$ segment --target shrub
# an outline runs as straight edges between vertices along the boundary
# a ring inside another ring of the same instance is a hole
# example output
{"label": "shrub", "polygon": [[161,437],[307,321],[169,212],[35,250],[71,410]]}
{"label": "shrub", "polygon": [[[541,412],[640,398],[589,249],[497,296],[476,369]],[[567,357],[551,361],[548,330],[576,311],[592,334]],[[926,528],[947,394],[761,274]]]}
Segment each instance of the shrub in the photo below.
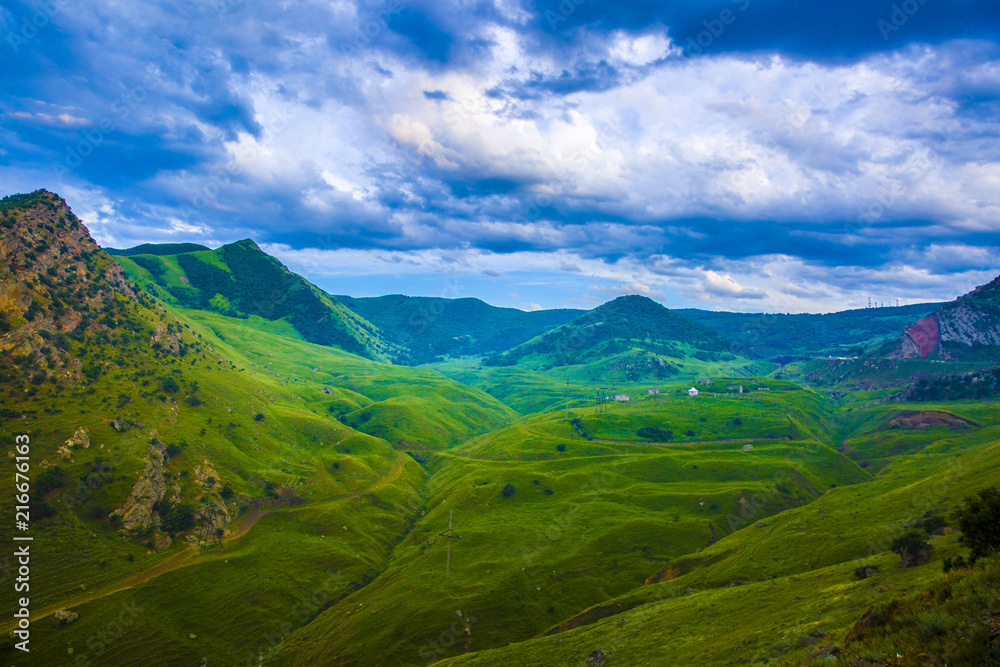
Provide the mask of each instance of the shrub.
{"label": "shrub", "polygon": [[671,440],[674,434],[671,431],[662,429],[658,427],[650,427],[646,426],[637,430],[637,435],[641,438],[652,441],[663,442]]}
{"label": "shrub", "polygon": [[733,425],[738,426],[742,425],[742,421],[740,417],[737,417],[733,419]]}
{"label": "shrub", "polygon": [[263,421],[265,417],[263,413],[258,412],[254,417],[255,421],[259,422]]}
{"label": "shrub", "polygon": [[186,504],[179,504],[168,511],[164,520],[164,528],[169,532],[181,532],[193,528],[195,524],[195,510],[190,506]]}
{"label": "shrub", "polygon": [[980,491],[977,495],[966,497],[964,506],[956,511],[954,516],[962,533],[961,544],[970,548],[972,561],[1000,550],[1000,491],[995,487],[990,487]]}
{"label": "shrub", "polygon": [[192,407],[196,407],[202,404],[201,400],[195,396],[188,396],[186,400],[187,404]]}
{"label": "shrub", "polygon": [[160,386],[162,390],[168,393],[176,393],[180,388],[178,384],[175,379],[171,377],[168,377],[162,381]]}
{"label": "shrub", "polygon": [[173,458],[181,454],[183,451],[182,447],[175,444],[170,444],[166,446],[165,452],[168,458]]}
{"label": "shrub", "polygon": [[513,484],[508,483],[503,489],[501,493],[504,498],[511,498],[515,494],[516,490]]}
{"label": "shrub", "polygon": [[856,568],[854,572],[855,579],[859,581],[873,576],[880,573],[878,567],[871,565],[863,565]]}
{"label": "shrub", "polygon": [[695,436],[695,432],[694,431],[689,429],[690,430],[685,431],[684,435],[688,437],[693,437]]}
{"label": "shrub", "polygon": [[557,451],[560,452],[565,452],[566,450],[566,445],[561,443],[556,446]]}
{"label": "shrub", "polygon": [[223,486],[220,492],[220,497],[225,501],[231,500],[235,497],[235,493],[228,483]]}
{"label": "shrub", "polygon": [[928,535],[932,535],[942,528],[946,526],[947,523],[945,517],[938,515],[933,515],[922,521],[922,526]]}
{"label": "shrub", "polygon": [[110,513],[107,507],[99,503],[91,507],[88,512],[88,516],[93,519],[102,520],[107,518]]}

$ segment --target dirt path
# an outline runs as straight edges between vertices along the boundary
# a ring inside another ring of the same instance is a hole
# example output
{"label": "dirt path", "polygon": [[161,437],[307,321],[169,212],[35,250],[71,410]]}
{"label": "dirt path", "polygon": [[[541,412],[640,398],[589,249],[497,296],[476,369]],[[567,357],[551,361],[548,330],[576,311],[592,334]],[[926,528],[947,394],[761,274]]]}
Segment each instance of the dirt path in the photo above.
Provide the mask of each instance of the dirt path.
{"label": "dirt path", "polygon": [[[185,567],[221,559],[225,557],[223,553],[217,552],[199,558],[200,550],[196,547],[190,546],[185,549],[166,558],[145,570],[131,575],[122,580],[104,588],[85,593],[53,605],[32,612],[32,618],[34,622],[51,615],[61,609],[69,609],[122,591],[147,582],[160,576]],[[223,544],[243,537],[262,518],[271,513],[274,509],[255,509],[239,520],[232,532],[223,538]],[[5,633],[11,631],[15,626],[5,624],[0,630]]]}
{"label": "dirt path", "polygon": [[786,438],[773,438],[759,437],[757,438],[729,439],[700,441],[682,441],[661,443],[641,441],[624,441],[600,439],[593,439],[592,442],[607,444],[624,444],[654,446],[665,447],[681,445],[720,444],[731,443],[749,443],[763,441],[773,441],[786,440]]}
{"label": "dirt path", "polygon": [[[215,551],[201,557],[201,553],[198,547],[190,546],[185,549],[166,558],[145,570],[131,575],[122,580],[107,587],[82,594],[31,613],[34,622],[51,615],[61,609],[70,609],[142,584],[163,575],[185,567],[221,559],[226,556],[221,552]],[[239,519],[230,533],[223,538],[223,545],[246,535],[257,522],[282,505],[273,505],[268,508],[255,508]],[[378,491],[399,478],[404,464],[404,454],[397,458],[390,470],[381,480],[369,488],[366,492]],[[4,634],[15,628],[15,624],[4,624],[0,629]],[[352,496],[348,495],[336,500],[341,501]]]}

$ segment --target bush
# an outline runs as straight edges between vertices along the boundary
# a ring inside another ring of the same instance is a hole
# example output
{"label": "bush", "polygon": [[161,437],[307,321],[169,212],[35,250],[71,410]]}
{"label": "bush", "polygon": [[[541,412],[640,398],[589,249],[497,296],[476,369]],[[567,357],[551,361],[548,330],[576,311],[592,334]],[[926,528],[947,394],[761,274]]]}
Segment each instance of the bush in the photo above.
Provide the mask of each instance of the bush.
{"label": "bush", "polygon": [[264,420],[265,418],[264,414],[258,412],[254,417],[255,421],[260,422]]}
{"label": "bush", "polygon": [[235,497],[235,493],[228,483],[223,486],[220,492],[220,497],[225,501],[231,500]]}
{"label": "bush", "polygon": [[685,431],[684,435],[688,437],[693,437],[695,436],[695,432],[694,431],[689,429],[690,430]]}
{"label": "bush", "polygon": [[92,519],[102,520],[107,518],[109,516],[110,512],[108,508],[102,504],[99,503],[91,507],[87,515]]}
{"label": "bush", "polygon": [[40,498],[55,489],[65,485],[69,480],[68,474],[62,469],[58,467],[54,467],[43,472],[39,475],[34,484],[34,494]]}
{"label": "bush", "polygon": [[196,407],[202,404],[201,400],[195,396],[188,396],[186,400],[187,404],[192,407]]}
{"label": "bush", "polygon": [[938,515],[933,515],[922,521],[922,526],[928,535],[932,535],[939,530],[947,525],[946,519],[942,516]]}
{"label": "bush", "polygon": [[195,510],[190,506],[186,504],[180,504],[168,510],[164,522],[164,529],[170,532],[181,532],[193,528],[195,524]]}
{"label": "bush", "polygon": [[166,446],[165,452],[168,458],[173,458],[180,455],[183,451],[183,448],[175,444],[170,444]]}
{"label": "bush", "polygon": [[504,498],[511,498],[515,494],[516,490],[513,484],[508,483],[503,489],[501,493]]}
{"label": "bush", "polygon": [[168,377],[161,382],[161,388],[164,392],[171,393],[176,393],[180,388],[177,382],[172,377]]}
{"label": "bush", "polygon": [[855,580],[862,580],[880,573],[878,567],[871,565],[863,565],[856,568],[854,572]]}
{"label": "bush", "polygon": [[556,446],[557,451],[560,452],[565,452],[566,450],[566,445],[561,443]]}
{"label": "bush", "polygon": [[662,429],[658,427],[650,427],[646,426],[637,430],[637,435],[643,439],[656,442],[663,442],[671,440],[674,434],[671,431]]}
{"label": "bush", "polygon": [[961,544],[971,550],[971,560],[975,560],[1000,550],[1000,491],[995,487],[990,487],[980,491],[976,496],[970,496],[965,499],[965,505],[954,513],[954,517],[962,533]]}

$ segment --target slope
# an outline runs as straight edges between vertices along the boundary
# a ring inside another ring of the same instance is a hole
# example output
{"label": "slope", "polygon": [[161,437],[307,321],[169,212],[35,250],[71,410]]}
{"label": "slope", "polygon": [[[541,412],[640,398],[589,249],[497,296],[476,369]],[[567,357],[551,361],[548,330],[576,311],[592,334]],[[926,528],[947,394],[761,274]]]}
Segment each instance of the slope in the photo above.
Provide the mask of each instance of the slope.
{"label": "slope", "polygon": [[252,241],[248,239],[212,250],[175,252],[161,246],[146,246],[147,254],[137,254],[132,251],[122,251],[114,256],[130,279],[151,294],[171,304],[189,309],[206,310],[236,317],[259,316],[269,320],[285,320],[307,341],[323,345],[331,345],[372,359],[389,360],[400,353],[389,344],[380,330],[329,295],[290,271],[274,258],[267,255]]}
{"label": "slope", "polygon": [[512,308],[494,307],[478,299],[468,298],[453,299],[396,295],[368,298],[336,297],[345,305],[386,332],[392,332],[390,338],[395,344],[408,350],[407,363],[420,364],[441,360],[445,357],[480,356],[505,351],[580,315],[583,311],[562,309],[527,312]]}
{"label": "slope", "polygon": [[485,359],[486,365],[505,366],[517,364],[531,368],[547,368],[595,362],[638,351],[643,358],[631,360],[639,366],[661,367],[667,375],[673,367],[663,359],[736,359],[728,351],[728,342],[709,328],[680,316],[647,297],[632,295],[617,298],[573,319],[567,323],[498,355]]}
{"label": "slope", "polygon": [[910,325],[897,340],[883,349],[880,354],[893,358],[922,358],[973,361],[986,360],[996,360],[1000,354],[1000,276],[953,301],[946,304],[936,311]]}
{"label": "slope", "polygon": [[[16,435],[30,436],[32,568],[31,601],[33,615],[69,607],[80,615],[72,625],[34,622],[29,665],[64,664],[68,647],[75,650],[71,660],[120,665],[162,665],[233,662],[256,658],[335,601],[375,579],[392,548],[419,514],[425,472],[412,456],[336,420],[328,405],[370,406],[406,393],[419,393],[436,411],[454,415],[449,432],[428,436],[428,447],[449,445],[509,419],[511,412],[483,393],[462,387],[432,371],[390,367],[288,335],[287,325],[255,317],[242,321],[203,311],[182,311],[158,303],[130,284],[117,264],[94,244],[86,229],[58,196],[42,191],[4,200],[0,227],[0,397],[0,439],[12,444]],[[13,495],[0,498],[0,512],[13,518]],[[0,653],[12,650],[5,621]],[[14,618],[9,595],[0,608],[6,619]],[[12,558],[0,558],[0,572],[7,578]]]}

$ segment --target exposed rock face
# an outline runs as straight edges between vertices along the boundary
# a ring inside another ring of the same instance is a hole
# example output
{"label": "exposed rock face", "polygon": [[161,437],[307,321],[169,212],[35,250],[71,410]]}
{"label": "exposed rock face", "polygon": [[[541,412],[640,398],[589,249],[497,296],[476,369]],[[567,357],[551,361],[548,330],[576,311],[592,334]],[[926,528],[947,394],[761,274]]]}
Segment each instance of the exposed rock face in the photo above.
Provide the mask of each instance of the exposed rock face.
{"label": "exposed rock face", "polygon": [[0,211],[0,314],[10,323],[10,331],[0,334],[0,352],[32,356],[48,377],[61,380],[78,381],[81,376],[82,364],[66,352],[58,337],[77,334],[86,330],[107,331],[108,327],[98,321],[120,297],[135,302],[136,296],[122,269],[100,250],[84,226],[61,198],[47,191],[37,191]]}
{"label": "exposed rock face", "polygon": [[81,426],[74,434],[71,438],[65,441],[65,446],[72,448],[77,447],[86,449],[90,447],[91,441],[90,442],[89,432],[86,427]]}
{"label": "exposed rock face", "polygon": [[965,356],[980,348],[1000,346],[1000,276],[991,282],[982,286],[946,305],[935,313],[916,322],[906,330],[888,356],[892,358],[931,358],[950,359]]}
{"label": "exposed rock face", "polygon": [[153,512],[153,506],[162,499],[167,489],[163,473],[164,453],[162,449],[156,445],[151,443],[147,451],[145,469],[134,486],[130,496],[123,506],[112,514],[122,517],[122,527],[127,530],[140,529],[159,524],[159,515]]}
{"label": "exposed rock face", "polygon": [[159,343],[163,349],[174,355],[178,355],[180,351],[180,337],[174,333],[168,333],[166,325],[162,322],[157,324],[154,332],[151,337],[151,344],[155,343]]}

